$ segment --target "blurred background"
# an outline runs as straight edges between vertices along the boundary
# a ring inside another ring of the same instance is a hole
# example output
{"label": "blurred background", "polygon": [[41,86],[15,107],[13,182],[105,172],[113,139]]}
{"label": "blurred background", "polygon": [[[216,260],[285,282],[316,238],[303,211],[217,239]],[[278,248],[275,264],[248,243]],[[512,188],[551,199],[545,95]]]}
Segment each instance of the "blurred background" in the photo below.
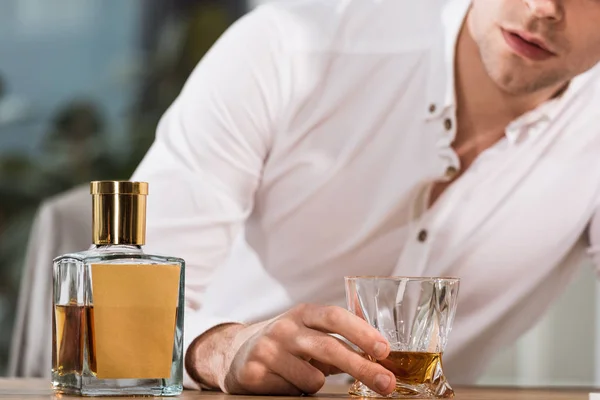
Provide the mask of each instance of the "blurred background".
{"label": "blurred background", "polygon": [[[32,224],[43,202],[93,179],[128,179],[152,142],[158,120],[177,95],[190,72],[214,42],[233,21],[263,1],[239,0],[1,0],[0,5],[0,376],[7,374],[11,343]],[[598,286],[590,268],[584,265],[569,289],[538,325],[517,343],[502,351],[481,380],[481,384],[587,386],[600,384],[600,350],[596,338],[600,338],[598,299]],[[23,286],[21,297],[24,291],[36,291],[35,286]]]}

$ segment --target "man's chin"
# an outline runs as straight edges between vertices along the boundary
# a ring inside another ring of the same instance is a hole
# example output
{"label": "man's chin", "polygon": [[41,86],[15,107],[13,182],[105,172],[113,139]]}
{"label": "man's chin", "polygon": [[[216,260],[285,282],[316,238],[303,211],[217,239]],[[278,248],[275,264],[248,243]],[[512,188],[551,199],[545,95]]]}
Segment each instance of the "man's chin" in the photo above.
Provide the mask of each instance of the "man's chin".
{"label": "man's chin", "polygon": [[508,83],[497,83],[498,88],[503,92],[509,95],[516,96],[525,95],[534,92],[531,85],[521,83],[512,82]]}
{"label": "man's chin", "polygon": [[514,95],[516,96],[529,94],[540,89],[537,77],[527,78],[527,73],[520,68],[512,66],[497,70],[496,73],[489,74],[492,80],[501,91],[507,94]]}
{"label": "man's chin", "polygon": [[521,60],[513,54],[505,52],[496,52],[496,54],[484,58],[484,67],[488,75],[500,90],[508,94],[515,95],[530,93],[529,89],[535,85],[536,76],[527,77],[533,72],[528,70],[527,66],[523,64]]}
{"label": "man's chin", "polygon": [[506,94],[515,95],[526,93],[524,89],[524,85],[518,77],[511,73],[509,74],[498,74],[495,76],[491,76],[492,80],[499,89]]}

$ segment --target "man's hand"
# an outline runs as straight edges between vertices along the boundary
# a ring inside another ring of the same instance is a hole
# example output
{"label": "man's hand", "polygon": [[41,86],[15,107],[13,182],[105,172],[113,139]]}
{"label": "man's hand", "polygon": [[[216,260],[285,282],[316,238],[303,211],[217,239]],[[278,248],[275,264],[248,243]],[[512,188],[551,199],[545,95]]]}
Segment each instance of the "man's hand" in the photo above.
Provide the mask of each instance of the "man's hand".
{"label": "man's hand", "polygon": [[301,305],[271,320],[249,326],[229,325],[203,335],[190,348],[186,357],[186,365],[192,376],[210,386],[218,387],[225,392],[235,394],[295,395],[316,393],[324,384],[326,374],[346,372],[382,395],[390,394],[395,388],[395,378],[392,373],[380,365],[371,361],[328,333],[339,334],[376,359],[385,359],[390,351],[388,343],[380,333],[366,322],[342,308],[330,306]]}

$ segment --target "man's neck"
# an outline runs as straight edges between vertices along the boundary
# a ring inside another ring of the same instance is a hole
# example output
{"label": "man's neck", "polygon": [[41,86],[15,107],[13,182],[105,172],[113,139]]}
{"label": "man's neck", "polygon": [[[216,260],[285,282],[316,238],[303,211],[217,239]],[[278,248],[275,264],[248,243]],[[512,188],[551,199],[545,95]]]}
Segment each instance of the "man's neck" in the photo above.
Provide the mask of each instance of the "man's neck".
{"label": "man's neck", "polygon": [[464,125],[475,135],[498,135],[498,140],[503,133],[504,129],[510,122],[526,112],[535,108],[555,95],[561,86],[547,88],[536,92],[520,95],[514,95],[501,90],[488,74],[481,59],[478,47],[471,35],[467,23],[464,23],[457,41],[455,66],[456,74],[456,96],[460,122]]}

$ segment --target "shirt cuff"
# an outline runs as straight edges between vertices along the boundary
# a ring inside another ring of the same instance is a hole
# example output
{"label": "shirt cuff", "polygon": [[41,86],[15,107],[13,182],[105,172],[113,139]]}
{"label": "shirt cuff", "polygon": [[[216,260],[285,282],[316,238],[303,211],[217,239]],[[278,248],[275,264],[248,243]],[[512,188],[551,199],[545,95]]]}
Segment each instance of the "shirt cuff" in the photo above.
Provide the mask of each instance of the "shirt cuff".
{"label": "shirt cuff", "polygon": [[185,366],[185,356],[191,344],[197,337],[216,326],[229,323],[240,323],[230,319],[207,316],[199,312],[188,311],[184,315],[184,329],[183,352],[184,357],[183,366],[183,385],[185,389],[202,390],[202,386],[197,382],[191,378]]}

